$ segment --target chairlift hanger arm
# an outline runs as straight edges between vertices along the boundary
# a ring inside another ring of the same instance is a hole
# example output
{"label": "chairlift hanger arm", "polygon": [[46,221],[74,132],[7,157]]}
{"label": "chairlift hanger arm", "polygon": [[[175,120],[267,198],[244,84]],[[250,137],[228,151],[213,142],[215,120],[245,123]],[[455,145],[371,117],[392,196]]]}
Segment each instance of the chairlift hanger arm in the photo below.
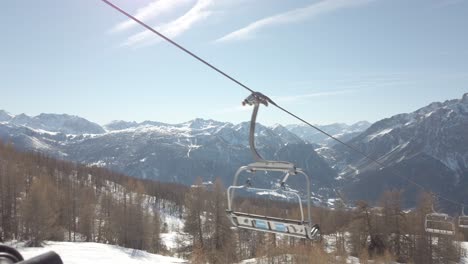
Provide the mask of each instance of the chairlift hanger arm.
{"label": "chairlift hanger arm", "polygon": [[267,97],[259,92],[254,92],[246,98],[242,103],[245,107],[245,105],[249,105],[254,106],[253,111],[251,116],[249,136],[249,145],[255,161],[260,162],[264,162],[266,161],[258,152],[255,145],[255,131],[256,121],[260,104],[262,104],[268,107],[268,103],[272,100]]}
{"label": "chairlift hanger arm", "polygon": [[244,106],[247,105],[253,106],[253,109],[251,117],[249,135],[249,144],[253,157],[256,162],[249,165],[251,171],[259,170],[272,171],[281,171],[288,172],[292,174],[297,174],[295,165],[289,162],[283,161],[276,161],[266,160],[261,156],[256,148],[255,141],[255,134],[256,122],[260,105],[268,106],[270,104],[276,105],[270,98],[266,96],[259,92],[254,92],[246,98],[242,103]]}

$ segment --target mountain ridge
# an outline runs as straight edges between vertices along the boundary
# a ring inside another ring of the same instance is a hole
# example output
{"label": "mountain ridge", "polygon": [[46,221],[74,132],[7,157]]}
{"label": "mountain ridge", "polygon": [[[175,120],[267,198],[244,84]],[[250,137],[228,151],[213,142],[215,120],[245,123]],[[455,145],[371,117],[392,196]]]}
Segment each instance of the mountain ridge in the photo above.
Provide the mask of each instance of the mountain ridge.
{"label": "mountain ridge", "polygon": [[[90,165],[109,168],[135,177],[182,183],[191,185],[199,175],[208,181],[220,176],[225,184],[229,183],[237,168],[253,161],[249,147],[248,137],[250,125],[249,121],[236,124],[199,118],[176,124],[170,124],[153,121],[136,122],[132,121],[115,121],[108,124],[98,133],[69,134],[48,131],[42,126],[29,127],[31,117],[19,115],[14,122],[4,122],[0,124],[0,139],[14,143],[19,149],[41,151],[53,156]],[[332,191],[322,191],[326,189],[331,190],[336,174],[321,157],[314,151],[315,145],[303,140],[283,126],[272,127],[256,124],[256,145],[260,153],[267,159],[286,160],[297,163],[297,166],[312,171],[317,174],[313,180],[313,187],[316,197],[328,197]],[[269,184],[270,180],[266,178],[259,178],[258,185]],[[297,183],[298,188],[302,188],[301,184],[293,179],[290,183]],[[18,119],[26,121],[19,123]]]}
{"label": "mountain ridge", "polygon": [[[461,98],[432,103],[413,112],[394,115],[371,124],[364,121],[349,125],[340,123],[321,128],[347,142],[385,165],[385,170],[342,145],[334,145],[327,141],[312,142],[304,128],[311,129],[301,125],[279,125],[267,126],[256,124],[256,145],[260,153],[267,159],[288,160],[305,169],[313,176],[313,189],[317,197],[330,197],[336,187],[341,185],[350,199],[379,199],[374,195],[366,194],[366,189],[381,190],[375,178],[387,183],[386,188],[406,188],[407,200],[415,202],[415,198],[404,177],[418,179],[418,184],[433,183],[426,188],[447,187],[439,191],[455,200],[463,199],[463,184],[468,182],[468,106],[468,92]],[[170,124],[154,121],[114,121],[102,127],[105,132],[77,134],[68,134],[27,127],[31,118],[25,115],[15,116],[0,110],[0,117],[7,121],[0,122],[0,139],[13,142],[17,147],[29,150],[39,150],[55,156],[87,164],[110,168],[137,177],[192,184],[197,176],[201,176],[206,180],[211,180],[218,176],[227,184],[238,167],[252,162],[248,139],[250,121],[237,124],[199,118],[176,124]],[[400,179],[390,178],[389,168],[404,176]],[[448,188],[438,175],[445,175]],[[268,184],[268,180],[264,179],[258,184]],[[65,118],[70,116],[56,115]]]}
{"label": "mountain ridge", "polygon": [[[450,187],[443,189],[440,194],[451,198],[456,201],[466,200],[466,195],[462,183],[468,182],[468,127],[468,92],[459,99],[447,100],[443,102],[434,102],[413,112],[395,115],[376,122],[366,130],[352,139],[348,143],[379,162],[385,164],[385,168],[390,168],[394,171],[393,176],[400,175],[388,188],[401,188],[409,190],[407,179],[417,178],[417,183],[423,186],[428,190],[437,190],[439,186],[449,183]],[[328,155],[333,157],[335,164],[335,168],[347,184],[348,194],[354,199],[364,199],[362,187],[366,185],[368,189],[381,189],[373,179],[377,178],[390,177],[381,167],[361,155],[351,151],[342,145],[335,145],[329,150]],[[406,191],[407,198],[414,201],[414,197],[410,192]],[[439,179],[439,175],[445,175],[445,181]],[[434,183],[427,186],[427,182]],[[373,200],[378,199],[374,195]]]}

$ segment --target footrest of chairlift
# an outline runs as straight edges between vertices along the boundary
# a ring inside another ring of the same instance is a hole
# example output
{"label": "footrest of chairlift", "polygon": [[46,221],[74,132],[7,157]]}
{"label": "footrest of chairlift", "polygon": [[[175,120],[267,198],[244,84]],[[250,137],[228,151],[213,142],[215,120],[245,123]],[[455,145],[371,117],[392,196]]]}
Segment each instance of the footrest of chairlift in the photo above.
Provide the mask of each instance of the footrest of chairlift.
{"label": "footrest of chairlift", "polygon": [[278,171],[285,172],[296,173],[296,168],[294,164],[287,162],[283,162],[266,161],[262,162],[257,162],[247,165],[248,169],[254,171],[258,170],[267,171]]}
{"label": "footrest of chairlift", "polygon": [[237,227],[247,229],[286,235],[309,239],[313,239],[319,232],[318,226],[311,227],[310,229],[308,221],[300,221],[296,220],[273,217],[237,212],[227,210],[228,217],[230,218],[232,223]]}

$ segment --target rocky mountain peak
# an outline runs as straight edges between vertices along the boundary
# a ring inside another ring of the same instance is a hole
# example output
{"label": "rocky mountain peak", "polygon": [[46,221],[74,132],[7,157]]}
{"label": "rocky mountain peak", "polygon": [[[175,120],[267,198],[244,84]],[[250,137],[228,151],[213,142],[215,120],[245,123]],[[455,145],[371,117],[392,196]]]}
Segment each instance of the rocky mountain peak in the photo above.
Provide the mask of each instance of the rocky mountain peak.
{"label": "rocky mountain peak", "polygon": [[0,122],[5,122],[10,120],[14,117],[11,114],[3,110],[0,110]]}
{"label": "rocky mountain peak", "polygon": [[462,103],[467,104],[468,104],[468,93],[465,93],[462,98],[461,101]]}
{"label": "rocky mountain peak", "polygon": [[7,122],[13,125],[27,127],[31,129],[41,130],[55,133],[72,134],[76,135],[87,134],[101,134],[105,132],[105,131],[101,126],[97,124],[80,117],[64,114],[49,114],[43,113],[33,117],[27,115],[23,113],[11,117]]}

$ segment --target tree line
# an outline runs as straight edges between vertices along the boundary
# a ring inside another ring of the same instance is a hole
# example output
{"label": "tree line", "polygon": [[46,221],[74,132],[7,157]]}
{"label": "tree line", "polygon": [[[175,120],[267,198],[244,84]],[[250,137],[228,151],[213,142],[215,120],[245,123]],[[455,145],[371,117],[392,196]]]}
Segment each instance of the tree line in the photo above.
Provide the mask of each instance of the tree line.
{"label": "tree line", "polygon": [[[464,253],[459,244],[467,238],[466,230],[458,229],[456,236],[433,235],[424,231],[424,219],[426,214],[432,212],[432,205],[436,203],[430,194],[421,193],[417,207],[406,212],[402,207],[403,200],[402,191],[393,190],[383,193],[379,202],[373,206],[364,201],[357,201],[352,209],[339,202],[334,209],[314,207],[312,211],[312,219],[320,225],[324,240],[316,242],[241,229],[233,230],[225,212],[227,206],[224,184],[218,179],[208,186],[199,179],[191,188],[183,185],[132,178],[106,169],[81,165],[71,162],[58,160],[39,153],[26,153],[15,150],[13,145],[0,143],[0,242],[15,240],[26,241],[29,246],[40,246],[44,240],[69,241],[88,241],[112,244],[159,253],[167,252],[159,237],[165,228],[160,217],[160,211],[184,219],[185,225],[181,231],[182,237],[178,242],[177,253],[195,263],[236,263],[245,259],[256,258],[263,263],[346,263],[348,256],[353,256],[365,263],[370,259],[378,263],[390,263],[395,260],[401,263],[456,263]],[[290,218],[297,218],[300,214],[297,204],[259,198],[238,196],[235,200],[239,210],[251,213]]]}
{"label": "tree line", "polygon": [[[372,260],[376,263],[399,263],[434,264],[457,263],[465,252],[461,250],[460,242],[468,238],[466,230],[459,228],[456,236],[438,235],[427,233],[424,228],[425,215],[432,212],[432,206],[435,202],[431,194],[421,192],[417,208],[405,211],[402,207],[402,191],[398,190],[385,191],[376,206],[371,206],[367,201],[356,201],[355,206],[350,208],[339,202],[334,209],[314,207],[312,211],[312,220],[320,225],[323,238],[322,242],[313,242],[302,239],[242,229],[231,229],[231,224],[225,215],[226,199],[221,181],[217,180],[212,188],[191,188],[186,197],[185,231],[192,237],[191,262],[196,263],[236,263],[245,259],[256,258],[259,263],[346,263],[349,256],[357,257],[362,264]],[[301,219],[298,204],[280,202],[269,199],[249,197],[238,197],[236,202],[239,211],[255,214],[294,219]],[[199,181],[193,186],[201,186]]]}
{"label": "tree line", "polygon": [[40,246],[44,240],[67,241],[89,241],[112,244],[159,253],[164,251],[159,235],[163,227],[159,214],[161,210],[173,215],[182,216],[187,186],[137,179],[101,168],[87,166],[55,159],[40,153],[28,153],[17,151],[12,145],[0,143],[0,242],[12,240],[27,241],[28,246]]}

